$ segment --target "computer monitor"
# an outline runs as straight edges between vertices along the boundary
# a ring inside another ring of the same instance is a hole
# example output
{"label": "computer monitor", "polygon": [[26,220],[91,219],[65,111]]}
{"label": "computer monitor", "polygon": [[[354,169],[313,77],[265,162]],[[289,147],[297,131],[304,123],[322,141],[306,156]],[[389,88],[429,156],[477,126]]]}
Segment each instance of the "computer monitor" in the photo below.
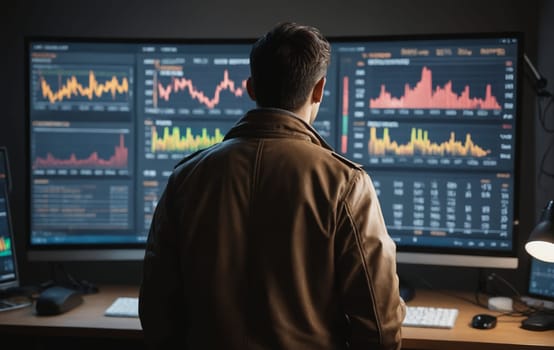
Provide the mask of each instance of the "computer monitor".
{"label": "computer monitor", "polygon": [[[519,92],[522,37],[517,33],[491,33],[483,34],[331,38],[332,59],[327,76],[325,93],[314,127],[337,152],[363,165],[376,187],[388,230],[398,246],[398,262],[405,263],[513,268],[517,266],[515,227],[519,217],[516,202],[519,119]],[[55,39],[27,38],[27,50],[30,190],[29,207],[30,227],[28,255],[31,260],[141,259],[153,210],[174,164],[185,155],[220,141],[227,130],[254,104],[247,96],[244,85],[249,73],[249,53],[253,40],[212,40],[204,41]]]}
{"label": "computer monitor", "polygon": [[0,291],[2,291],[19,286],[20,282],[15,251],[14,237],[12,229],[9,204],[7,187],[5,182],[0,182]]}
{"label": "computer monitor", "polygon": [[398,262],[404,263],[505,268],[517,268],[516,242],[518,173],[520,69],[522,50],[522,35],[515,33],[419,36],[375,38],[364,41],[357,38],[333,41],[334,76],[337,82],[337,151],[362,164],[372,178],[377,191],[387,227],[398,248]]}
{"label": "computer monitor", "polygon": [[31,260],[69,260],[142,259],[149,226],[154,209],[173,167],[183,156],[220,141],[229,128],[248,110],[255,106],[246,93],[246,81],[249,75],[249,40],[212,40],[179,42],[122,40],[53,40],[34,38],[27,41],[28,80],[30,199],[30,229],[28,255]]}
{"label": "computer monitor", "polygon": [[543,301],[548,304],[549,308],[554,310],[554,263],[545,262],[532,258],[528,284],[528,294],[533,297]]}

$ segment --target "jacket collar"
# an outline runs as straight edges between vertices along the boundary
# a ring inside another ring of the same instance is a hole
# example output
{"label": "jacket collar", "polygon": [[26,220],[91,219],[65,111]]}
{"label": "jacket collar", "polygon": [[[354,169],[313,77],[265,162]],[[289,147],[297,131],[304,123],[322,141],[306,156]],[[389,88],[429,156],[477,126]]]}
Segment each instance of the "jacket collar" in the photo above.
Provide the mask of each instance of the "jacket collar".
{"label": "jacket collar", "polygon": [[333,150],[331,146],[324,140],[314,128],[294,113],[287,110],[276,108],[258,108],[249,111],[236,123],[226,135],[224,140],[240,137],[284,137],[305,139],[326,149]]}

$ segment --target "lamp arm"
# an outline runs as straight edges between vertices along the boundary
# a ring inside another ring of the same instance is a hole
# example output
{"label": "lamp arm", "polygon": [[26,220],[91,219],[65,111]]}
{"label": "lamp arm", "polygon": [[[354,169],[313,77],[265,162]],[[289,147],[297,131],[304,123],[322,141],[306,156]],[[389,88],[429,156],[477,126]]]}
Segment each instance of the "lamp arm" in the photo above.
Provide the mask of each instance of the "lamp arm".
{"label": "lamp arm", "polygon": [[535,88],[538,96],[545,97],[549,97],[553,95],[550,92],[546,90],[546,88],[548,81],[538,70],[533,64],[525,52],[523,56],[525,62],[527,66],[531,72],[535,80]]}
{"label": "lamp arm", "polygon": [[527,65],[533,74],[537,82],[537,87],[542,88],[546,86],[547,81],[534,66],[528,57],[524,52],[524,59]]}

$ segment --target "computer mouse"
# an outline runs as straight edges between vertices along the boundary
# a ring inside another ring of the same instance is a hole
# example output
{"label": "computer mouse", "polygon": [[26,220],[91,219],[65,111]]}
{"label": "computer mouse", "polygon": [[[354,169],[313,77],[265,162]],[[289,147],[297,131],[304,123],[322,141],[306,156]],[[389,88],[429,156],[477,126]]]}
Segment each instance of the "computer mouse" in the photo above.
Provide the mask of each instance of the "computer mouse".
{"label": "computer mouse", "polygon": [[81,304],[83,301],[82,293],[73,289],[60,286],[52,286],[42,291],[36,300],[35,309],[37,315],[54,315],[61,314],[70,310]]}
{"label": "computer mouse", "polygon": [[477,314],[472,318],[471,325],[473,328],[482,329],[491,329],[495,327],[497,322],[497,317],[493,315],[487,314]]}

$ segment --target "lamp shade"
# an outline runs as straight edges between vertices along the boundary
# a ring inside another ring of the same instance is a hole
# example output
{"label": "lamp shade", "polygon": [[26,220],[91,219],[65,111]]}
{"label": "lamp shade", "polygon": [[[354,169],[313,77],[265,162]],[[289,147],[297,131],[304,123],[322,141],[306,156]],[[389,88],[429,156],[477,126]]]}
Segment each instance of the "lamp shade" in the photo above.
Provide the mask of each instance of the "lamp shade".
{"label": "lamp shade", "polygon": [[525,246],[527,252],[536,259],[547,262],[554,263],[554,200],[550,200],[544,208],[539,222],[531,233]]}

